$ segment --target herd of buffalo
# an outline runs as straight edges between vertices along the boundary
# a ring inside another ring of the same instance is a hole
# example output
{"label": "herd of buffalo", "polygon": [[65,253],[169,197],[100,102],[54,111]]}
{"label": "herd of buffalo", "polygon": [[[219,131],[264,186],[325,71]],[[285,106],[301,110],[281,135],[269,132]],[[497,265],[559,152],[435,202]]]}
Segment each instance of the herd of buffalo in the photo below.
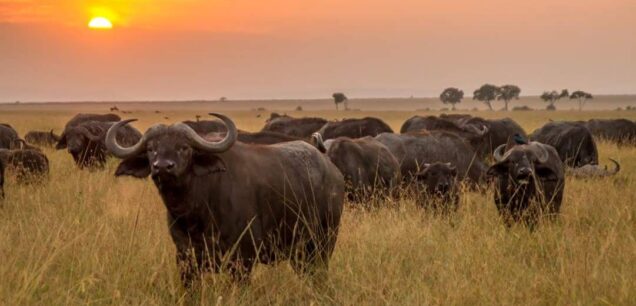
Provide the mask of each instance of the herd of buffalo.
{"label": "herd of buffalo", "polygon": [[336,242],[345,196],[352,203],[369,203],[374,199],[392,198],[403,192],[413,195],[418,206],[445,214],[458,209],[461,187],[482,192],[485,186],[495,186],[495,204],[506,225],[521,222],[533,227],[541,215],[552,217],[558,215],[563,197],[566,174],[576,177],[598,177],[615,175],[621,168],[616,161],[614,169],[599,166],[599,156],[595,140],[601,138],[623,145],[636,145],[636,123],[623,119],[568,122],[549,122],[529,135],[512,119],[488,120],[467,115],[414,116],[405,122],[397,134],[379,118],[348,119],[332,122],[321,118],[295,118],[285,115],[272,114],[260,132],[252,133],[239,130],[231,119],[221,114],[210,114],[221,120],[188,121],[171,125],[156,124],[142,134],[117,115],[79,114],[69,120],[60,136],[50,132],[32,131],[21,138],[9,124],[0,124],[0,198],[4,197],[4,175],[13,175],[17,184],[45,183],[49,170],[49,160],[39,147],[45,146],[66,149],[80,169],[101,169],[110,156],[122,159],[114,175],[141,178],[151,177],[167,209],[170,233],[177,250],[177,260],[184,285],[189,286],[203,272],[227,269],[236,281],[247,280],[254,264],[289,260],[296,273],[312,275],[326,268]]}

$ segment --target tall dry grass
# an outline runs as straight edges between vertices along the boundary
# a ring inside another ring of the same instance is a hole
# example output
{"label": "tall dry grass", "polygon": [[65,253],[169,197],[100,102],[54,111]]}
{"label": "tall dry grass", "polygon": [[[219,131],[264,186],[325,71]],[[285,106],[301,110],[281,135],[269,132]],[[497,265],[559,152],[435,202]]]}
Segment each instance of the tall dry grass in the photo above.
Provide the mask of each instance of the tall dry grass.
{"label": "tall dry grass", "polygon": [[[150,180],[112,177],[117,161],[112,160],[105,171],[88,172],[76,170],[69,155],[62,151],[46,150],[51,162],[51,174],[46,186],[15,186],[9,177],[7,196],[0,209],[0,305],[118,304],[219,304],[223,305],[302,304],[380,305],[465,304],[549,304],[593,304],[632,305],[636,299],[636,196],[636,149],[600,143],[601,158],[615,157],[623,164],[623,171],[616,177],[588,181],[568,179],[561,218],[557,223],[544,224],[534,233],[522,227],[506,228],[499,218],[492,199],[492,192],[462,194],[460,211],[448,218],[431,216],[416,208],[412,200],[403,198],[395,205],[368,210],[347,207],[343,216],[341,233],[332,260],[327,284],[332,290],[316,290],[295,275],[287,263],[257,267],[248,286],[236,287],[224,275],[208,276],[200,291],[189,295],[181,287],[174,259],[174,248],[168,233],[164,208]],[[70,110],[58,113],[26,112],[3,113],[0,121],[12,123],[23,134],[30,129],[60,128],[71,114]],[[599,113],[533,113],[511,114],[529,131],[551,119],[580,119],[596,117]],[[256,118],[253,112],[230,113],[242,129],[258,130],[265,118]],[[395,129],[413,113],[355,113],[356,116],[371,115],[384,117]],[[142,112],[139,127],[146,127],[164,115]],[[191,117],[193,113],[169,113],[174,120]],[[327,117],[341,117],[341,113],[321,112],[315,114]],[[624,113],[603,113],[602,116],[620,116]],[[498,113],[479,113],[486,116],[502,115]]]}

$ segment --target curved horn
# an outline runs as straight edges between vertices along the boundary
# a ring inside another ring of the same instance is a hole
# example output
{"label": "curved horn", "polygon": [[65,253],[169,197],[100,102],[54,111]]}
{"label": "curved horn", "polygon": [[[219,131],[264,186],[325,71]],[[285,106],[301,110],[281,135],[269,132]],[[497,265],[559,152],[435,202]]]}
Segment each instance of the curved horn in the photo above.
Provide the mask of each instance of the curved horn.
{"label": "curved horn", "polygon": [[507,144],[502,144],[495,149],[493,153],[493,156],[497,162],[499,162],[503,160],[503,149],[505,149],[506,145]]}
{"label": "curved horn", "polygon": [[227,133],[224,139],[219,142],[209,142],[199,135],[189,126],[183,123],[176,124],[174,128],[185,133],[188,138],[196,148],[209,153],[220,153],[229,150],[237,140],[238,136],[237,128],[232,120],[224,115],[216,113],[209,113],[209,115],[215,116],[223,121],[227,129]]}
{"label": "curved horn", "polygon": [[120,121],[111,126],[108,131],[106,135],[105,145],[110,152],[115,156],[121,159],[125,159],[134,156],[138,154],[145,149],[146,136],[150,130],[141,138],[139,142],[131,147],[124,148],[117,143],[116,136],[119,129],[123,126],[131,122],[137,121],[137,119],[130,119],[128,120]]}
{"label": "curved horn", "polygon": [[322,153],[326,153],[327,151],[326,147],[325,147],[322,135],[319,133],[317,132],[312,134],[311,139],[314,144],[318,150]]}
{"label": "curved horn", "polygon": [[532,145],[535,150],[533,150],[536,155],[538,162],[543,164],[547,162],[549,158],[549,153],[546,148],[544,144],[536,142],[532,142]]}
{"label": "curved horn", "polygon": [[609,175],[616,175],[619,171],[620,173],[621,168],[620,164],[615,160],[611,158],[608,159],[615,164],[615,169],[610,172],[609,171]]}

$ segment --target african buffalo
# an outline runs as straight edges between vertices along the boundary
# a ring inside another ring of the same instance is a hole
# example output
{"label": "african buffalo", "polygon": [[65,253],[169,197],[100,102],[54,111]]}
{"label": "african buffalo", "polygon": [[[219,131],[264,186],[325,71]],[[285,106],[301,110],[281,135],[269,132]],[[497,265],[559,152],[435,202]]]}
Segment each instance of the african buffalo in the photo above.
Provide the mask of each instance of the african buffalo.
{"label": "african buffalo", "polygon": [[436,162],[449,163],[456,165],[460,180],[467,180],[472,183],[478,183],[482,181],[485,176],[487,168],[481,161],[471,146],[462,138],[453,133],[441,131],[434,131],[426,133],[395,134],[391,133],[384,133],[377,136],[376,139],[389,148],[400,164],[401,172],[403,177],[407,182],[411,182],[416,176],[420,172],[424,169],[424,164],[431,164]]}
{"label": "african buffalo", "polygon": [[619,145],[636,145],[636,123],[626,119],[609,119],[605,120],[601,119],[591,119],[585,124],[592,134],[597,137],[603,139],[617,143]]}
{"label": "african buffalo", "polygon": [[14,150],[0,149],[0,159],[5,166],[4,167],[15,174],[18,183],[25,183],[36,182],[48,175],[49,171],[49,162],[47,157],[42,152],[33,150]]}
{"label": "african buffalo", "polygon": [[456,183],[457,173],[457,168],[450,163],[437,163],[423,165],[423,170],[416,174],[417,198],[416,202],[418,206],[440,212],[444,214],[447,213],[457,211],[459,204],[459,191]]}
{"label": "african buffalo", "polygon": [[462,125],[448,119],[444,119],[433,116],[428,116],[424,117],[418,116],[414,116],[406,121],[402,126],[400,131],[403,135],[410,132],[427,131],[443,131],[455,134],[466,140],[480,155],[480,157],[484,157],[488,153],[477,150],[482,147],[484,142],[484,135],[488,134],[488,129],[484,124],[480,127],[472,125]]}
{"label": "african buffalo", "polygon": [[11,125],[5,124],[0,123],[0,149],[9,149],[13,146],[12,145],[19,137],[17,132]]}
{"label": "african buffalo", "polygon": [[389,195],[393,189],[399,185],[400,179],[400,167],[398,162],[388,148],[374,138],[368,136],[363,138],[353,139],[346,137],[340,137],[323,142],[322,136],[317,132],[311,137],[319,150],[327,155],[344,176],[347,187],[347,193],[352,201],[363,203],[371,199],[376,195],[385,196]]}
{"label": "african buffalo", "polygon": [[252,133],[246,132],[239,132],[238,139],[239,142],[250,144],[259,144],[268,145],[287,142],[296,141],[304,141],[306,140],[297,137],[289,136],[284,134],[273,132],[264,132],[259,132]]}
{"label": "african buffalo", "polygon": [[479,117],[473,117],[460,120],[460,124],[465,127],[472,126],[476,128],[481,127],[486,127],[487,131],[482,139],[482,141],[476,149],[483,156],[488,156],[492,154],[496,148],[503,144],[510,144],[514,135],[519,135],[524,138],[527,138],[527,135],[523,128],[516,122],[510,118],[496,119],[491,119],[487,120]]}
{"label": "african buffalo", "polygon": [[139,142],[130,147],[122,147],[115,138],[119,130],[132,120],[115,123],[106,136],[106,147],[116,156],[123,159],[116,172],[117,176],[131,176],[139,178],[151,176],[166,207],[171,236],[176,246],[178,263],[184,285],[189,286],[204,271],[218,272],[222,267],[227,267],[236,281],[247,281],[254,264],[258,261],[266,264],[288,259],[297,273],[311,273],[326,268],[335,246],[344,200],[344,180],[341,173],[329,159],[308,143],[299,141],[266,146],[237,143],[238,132],[232,120],[220,114],[210,114],[222,119],[228,132],[222,140],[215,142],[204,139],[186,124],[155,125],[147,131]]}
{"label": "african buffalo", "polygon": [[490,167],[488,174],[495,178],[497,188],[495,192],[495,203],[506,224],[510,226],[515,222],[523,222],[533,228],[541,215],[554,216],[559,213],[562,201],[565,184],[564,171],[564,165],[554,147],[536,142],[531,142],[527,144],[516,145],[505,153],[501,153],[506,145],[502,144],[493,154],[497,163]]}
{"label": "african buffalo", "polygon": [[[63,137],[55,148],[60,149],[67,148],[67,151],[72,155],[74,160],[80,169],[85,168],[99,168],[103,167],[109,154],[107,150],[104,142],[107,130],[115,123],[111,122],[87,121],[65,129]],[[117,138],[120,143],[127,145],[131,145],[137,143],[141,137],[141,133],[128,125],[118,130]]]}
{"label": "african buffalo", "polygon": [[345,119],[341,121],[331,121],[326,124],[318,131],[325,140],[341,137],[360,138],[367,136],[374,137],[382,133],[393,133],[393,131],[385,122],[380,119],[371,117],[366,117],[359,119]]}
{"label": "african buffalo", "polygon": [[324,126],[328,122],[325,119],[312,117],[299,118],[295,118],[285,115],[280,115],[273,113],[261,131],[264,132],[274,132],[284,134],[290,136],[302,138],[309,138],[315,132]]}
{"label": "african buffalo", "polygon": [[39,131],[30,131],[25,135],[24,140],[29,143],[36,145],[38,145],[50,147],[54,147],[60,140],[60,136],[56,135],[51,129],[49,132]]}
{"label": "african buffalo", "polygon": [[556,149],[561,159],[567,167],[580,167],[590,164],[594,165],[598,164],[598,152],[596,144],[590,131],[582,124],[571,122],[549,122],[542,127],[534,131],[529,137],[531,140],[552,146]]}

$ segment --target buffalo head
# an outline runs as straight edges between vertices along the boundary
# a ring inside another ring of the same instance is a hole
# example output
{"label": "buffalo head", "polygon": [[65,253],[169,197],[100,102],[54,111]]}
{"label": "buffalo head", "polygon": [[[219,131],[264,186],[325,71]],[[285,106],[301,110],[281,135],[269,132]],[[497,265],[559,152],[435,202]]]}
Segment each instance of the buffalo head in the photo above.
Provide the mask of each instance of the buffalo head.
{"label": "buffalo head", "polygon": [[417,182],[425,186],[428,193],[431,194],[444,195],[451,191],[454,187],[457,174],[457,168],[450,163],[438,163],[440,162],[432,164],[424,164],[424,169],[416,175]]}
{"label": "buffalo head", "polygon": [[148,129],[138,143],[130,147],[123,147],[117,143],[116,136],[118,129],[130,122],[136,121],[136,119],[122,121],[115,124],[110,128],[106,136],[106,146],[113,155],[124,160],[120,164],[116,172],[116,176],[127,175],[142,178],[150,175],[157,184],[161,182],[176,182],[191,174],[198,175],[204,175],[225,170],[223,162],[212,153],[221,153],[230,149],[237,140],[238,132],[232,120],[223,115],[210,113],[222,120],[227,128],[228,132],[220,142],[213,142],[200,136],[190,127],[182,122],[168,126],[161,124],[155,125]]}
{"label": "buffalo head", "polygon": [[506,144],[501,145],[494,151],[493,155],[497,163],[488,170],[488,175],[508,175],[515,182],[525,183],[538,176],[547,179],[556,179],[556,174],[551,171],[548,163],[551,157],[546,145],[536,142],[531,142],[528,144],[514,146],[504,154],[501,152],[505,149]]}

